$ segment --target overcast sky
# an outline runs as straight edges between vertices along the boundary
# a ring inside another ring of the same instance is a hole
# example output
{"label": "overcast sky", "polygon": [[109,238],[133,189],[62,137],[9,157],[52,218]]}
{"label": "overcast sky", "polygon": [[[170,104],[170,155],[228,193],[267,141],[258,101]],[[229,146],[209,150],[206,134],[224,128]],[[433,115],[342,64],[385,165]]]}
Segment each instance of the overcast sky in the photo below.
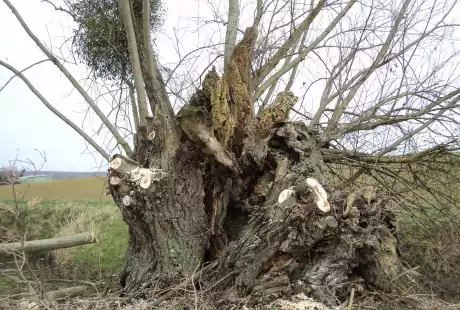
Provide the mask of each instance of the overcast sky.
{"label": "overcast sky", "polygon": [[[102,165],[103,170],[105,164],[101,157],[93,152],[89,154],[83,139],[50,111],[38,99],[19,78],[15,78],[0,94],[0,150],[0,166],[7,165],[9,161],[15,159],[17,152],[21,160],[29,159],[39,165],[43,162],[38,150],[46,153],[47,161],[42,170],[83,171],[93,171]],[[56,67],[49,62],[45,62],[26,71],[26,76],[54,107],[58,109],[77,124],[82,124],[86,104]],[[59,54],[58,46],[63,42],[63,38],[71,34],[72,21],[63,14],[52,9],[49,5],[38,0],[10,0],[33,31],[47,46],[53,46],[55,53]],[[27,35],[15,17],[4,3],[0,1],[0,43],[0,58],[20,70],[38,61],[45,59],[44,55]],[[164,2],[167,9],[164,28],[165,33],[159,35],[156,45],[161,46],[162,55],[173,55],[170,61],[174,61],[174,52],[168,52],[172,44],[169,38],[171,31],[183,17],[195,15],[198,8],[196,1],[177,1],[169,0]],[[66,65],[78,80],[85,78],[85,67]],[[0,66],[0,87],[12,76],[11,72]],[[96,137],[96,141],[104,141],[104,136]],[[181,40],[186,44],[187,38]]]}
{"label": "overcast sky", "polygon": [[[40,101],[19,78],[15,78],[9,85],[0,92],[0,166],[6,165],[17,156],[23,160],[30,159],[40,167],[43,161],[38,151],[46,153],[47,161],[42,170],[87,171],[105,170],[107,163],[92,149],[88,149],[83,139],[43,105]],[[181,81],[190,81],[203,75],[203,71],[223,50],[227,0],[163,0],[166,13],[161,31],[155,34],[155,48],[159,53],[159,62],[171,70],[181,63],[174,75]],[[55,66],[48,61],[27,70],[25,75],[51,104],[92,136],[95,141],[107,147],[108,140],[107,130],[98,131],[100,122],[92,115],[86,116],[87,104]],[[64,58],[69,59],[68,49],[65,44],[75,26],[67,15],[56,11],[49,5],[38,0],[10,0],[38,38],[59,57],[64,50]],[[0,0],[0,59],[21,70],[38,61],[44,60],[45,56],[28,36],[4,2]],[[304,113],[315,111],[320,101],[327,69],[311,54],[304,60],[299,68],[292,90],[300,99],[296,107]],[[458,33],[454,40],[448,40],[436,51],[439,42],[429,43],[423,48],[418,46],[419,62],[410,62],[420,71],[433,68],[458,50]],[[368,79],[365,89],[356,97],[365,99],[364,103],[379,97],[382,90],[377,76]],[[241,17],[238,28],[242,29],[251,24],[255,0],[242,0]],[[336,16],[327,11],[319,18],[319,23],[309,31],[307,40],[312,40]],[[88,75],[86,68],[82,65],[65,64],[76,79],[83,82]],[[110,104],[119,100],[108,95],[97,100],[99,107],[108,114]],[[378,133],[378,147],[382,147],[392,142],[398,133],[384,134]],[[373,58],[362,53],[353,64],[357,70],[369,65]],[[334,49],[328,48],[322,55],[330,66],[340,59]],[[366,19],[360,8],[355,11],[341,27],[352,26],[355,20]],[[458,79],[459,69],[457,58],[450,58],[453,70],[441,71]],[[0,89],[13,74],[0,66]],[[400,69],[393,69],[393,82],[399,85]],[[198,47],[200,51],[183,61],[179,62],[182,57]],[[93,98],[105,91],[103,84],[98,92],[89,93]],[[213,21],[198,24],[196,17]],[[388,1],[397,7],[402,4],[396,0]],[[367,139],[358,139],[356,144],[367,143]],[[379,13],[392,15],[386,8]],[[381,142],[380,136],[390,138]],[[423,4],[429,8],[432,1]],[[422,21],[417,27],[426,27]],[[171,81],[168,86],[178,85]],[[430,13],[425,10],[420,16]],[[211,46],[203,51],[202,46]],[[457,11],[451,18],[459,15]],[[214,15],[212,10],[220,12]],[[90,91],[95,88],[85,87]]]}

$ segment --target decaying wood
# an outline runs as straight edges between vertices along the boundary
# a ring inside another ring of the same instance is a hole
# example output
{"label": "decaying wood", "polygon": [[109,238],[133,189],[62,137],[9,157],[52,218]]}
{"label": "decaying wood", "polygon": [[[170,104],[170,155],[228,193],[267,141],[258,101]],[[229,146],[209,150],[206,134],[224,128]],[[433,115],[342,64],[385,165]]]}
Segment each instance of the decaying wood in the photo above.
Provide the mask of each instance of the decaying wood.
{"label": "decaying wood", "polygon": [[229,93],[228,84],[225,78],[218,76],[214,67],[208,74],[207,74],[203,83],[203,91],[209,98],[209,105],[212,111],[212,129],[218,140],[224,148],[228,148],[236,127],[237,125],[236,115],[232,112],[228,103],[229,97]]}
{"label": "decaying wood", "polygon": [[202,109],[190,106],[185,106],[178,112],[179,123],[181,128],[189,140],[195,143],[197,146],[203,153],[214,156],[218,162],[227,167],[234,168],[234,162],[231,155],[219,142],[214,135],[211,129],[207,124],[206,116],[206,112]]}
{"label": "decaying wood", "polygon": [[294,96],[292,92],[280,92],[275,99],[273,103],[264,109],[260,116],[260,119],[257,127],[260,134],[263,137],[267,136],[275,125],[277,123],[286,121],[288,118],[290,110],[294,107],[295,103],[298,101],[298,97]]}
{"label": "decaying wood", "polygon": [[53,250],[57,249],[73,247],[82,245],[94,243],[98,242],[97,238],[93,232],[88,232],[75,235],[56,238],[39,240],[27,241],[23,243],[19,242],[10,243],[6,243],[0,244],[0,254],[5,254],[20,251],[28,252],[45,251]]}
{"label": "decaying wood", "polygon": [[302,123],[287,122],[289,112],[298,99],[290,92],[282,92],[261,114],[259,118],[255,118],[251,96],[250,57],[256,34],[254,29],[248,28],[243,39],[235,48],[224,75],[220,77],[214,68],[206,75],[202,87],[177,114],[177,122],[182,132],[178,147],[165,152],[168,145],[161,128],[156,130],[159,138],[149,139],[146,128],[137,143],[135,158],[142,158],[142,166],[125,162],[117,157],[111,162],[111,174],[122,178],[121,186],[111,186],[112,195],[123,213],[123,217],[130,229],[130,239],[126,264],[121,283],[133,293],[145,286],[167,287],[183,278],[188,278],[203,263],[214,261],[217,266],[215,271],[204,276],[210,283],[216,283],[224,298],[247,297],[256,302],[262,300],[300,293],[304,293],[330,304],[347,299],[353,287],[358,294],[370,286],[387,289],[390,282],[396,281],[403,286],[410,282],[410,276],[397,277],[405,271],[397,254],[394,216],[384,195],[373,193],[366,200],[363,193],[356,193],[352,201],[347,201],[350,194],[328,187],[327,170],[319,148],[320,132]]}
{"label": "decaying wood", "polygon": [[235,129],[235,135],[234,139],[237,143],[241,143],[244,138],[245,128],[249,121],[254,118],[255,114],[251,94],[251,56],[257,36],[257,30],[252,27],[248,27],[246,30],[243,38],[235,47],[226,72],[224,78],[228,82],[229,94],[231,101],[231,105],[230,109],[233,110],[233,115],[236,119],[237,125]]}
{"label": "decaying wood", "polygon": [[133,165],[127,162],[127,161],[120,157],[115,157],[117,158],[112,159],[109,165],[110,169],[112,169],[118,172],[124,173],[128,173],[132,170],[136,168],[137,167]]}

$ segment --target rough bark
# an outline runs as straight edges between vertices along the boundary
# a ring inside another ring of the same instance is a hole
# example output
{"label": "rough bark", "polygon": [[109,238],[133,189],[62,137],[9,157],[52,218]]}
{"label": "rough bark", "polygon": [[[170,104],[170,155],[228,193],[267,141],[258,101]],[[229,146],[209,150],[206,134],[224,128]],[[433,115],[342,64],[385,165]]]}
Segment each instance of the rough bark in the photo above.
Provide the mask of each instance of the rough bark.
{"label": "rough bark", "polygon": [[[113,159],[109,173],[111,192],[129,227],[130,239],[122,282],[128,292],[139,292],[140,287],[148,286],[163,287],[179,283],[185,277],[192,277],[195,271],[207,262],[214,261],[217,267],[209,269],[202,277],[212,283],[217,283],[226,298],[251,296],[255,301],[303,292],[330,303],[345,299],[353,288],[358,292],[373,287],[385,289],[390,282],[392,289],[405,287],[411,279],[405,276],[397,277],[404,269],[399,259],[395,234],[394,217],[387,198],[378,193],[362,192],[352,194],[336,191],[328,186],[327,170],[320,151],[322,138],[319,132],[301,123],[287,123],[289,111],[298,99],[290,92],[281,92],[257,119],[254,114],[251,97],[249,60],[256,32],[249,27],[243,39],[234,49],[228,71],[220,78],[213,69],[206,75],[202,86],[176,116],[176,123],[181,132],[181,138],[172,137],[164,129],[160,118],[153,119],[144,127],[139,127],[133,158],[136,162],[118,157]],[[178,141],[172,147],[170,141]]]}
{"label": "rough bark", "polygon": [[[159,280],[160,286],[178,281],[182,277],[190,275],[202,263],[208,242],[203,203],[204,194],[202,176],[202,169],[197,152],[185,144],[179,149],[172,165],[176,170],[165,171],[155,168],[146,169],[137,167],[128,173],[111,170],[111,174],[120,177],[122,181],[121,185],[111,187],[114,200],[120,208],[125,222],[129,225],[130,240],[126,256],[126,267],[122,277],[122,284],[134,292],[144,285],[148,285]],[[152,172],[151,185],[147,188],[141,185],[142,176],[137,173],[142,169]],[[130,197],[131,204],[125,205],[126,197]]]}

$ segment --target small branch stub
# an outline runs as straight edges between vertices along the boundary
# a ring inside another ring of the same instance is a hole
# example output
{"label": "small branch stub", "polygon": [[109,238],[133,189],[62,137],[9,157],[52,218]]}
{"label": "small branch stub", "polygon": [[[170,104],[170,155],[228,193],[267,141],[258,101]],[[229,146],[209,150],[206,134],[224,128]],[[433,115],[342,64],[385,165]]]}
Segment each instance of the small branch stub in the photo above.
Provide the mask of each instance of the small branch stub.
{"label": "small branch stub", "polygon": [[165,173],[162,169],[153,168],[147,169],[139,166],[135,166],[123,159],[119,157],[117,157],[110,162],[110,168],[118,172],[126,175],[121,178],[117,176],[112,176],[110,179],[110,183],[113,185],[121,184],[122,178],[131,182],[135,182],[137,184],[143,189],[148,189],[154,181],[158,181],[165,177]]}
{"label": "small branch stub", "polygon": [[148,134],[148,138],[151,142],[152,141],[155,139],[156,135],[155,131],[153,131]]}
{"label": "small branch stub", "polygon": [[136,204],[135,203],[135,202],[133,198],[127,195],[128,196],[124,196],[122,200],[124,206],[128,207],[128,206]]}
{"label": "small branch stub", "polygon": [[128,173],[135,168],[135,167],[130,164],[121,158],[119,157],[115,158],[110,162],[110,168],[118,172],[124,173]]}
{"label": "small branch stub", "polygon": [[290,188],[283,190],[279,195],[278,199],[278,203],[281,204],[291,197],[295,195],[295,191],[292,186]]}
{"label": "small branch stub", "polygon": [[117,176],[111,176],[110,179],[110,184],[115,186],[120,184],[121,182],[121,178]]}
{"label": "small branch stub", "polygon": [[147,175],[142,176],[139,182],[140,187],[144,189],[148,189],[151,186],[152,182],[152,178],[150,174],[145,174]]}
{"label": "small branch stub", "polygon": [[311,188],[316,196],[316,197],[315,201],[319,209],[324,212],[329,212],[330,210],[330,205],[327,199],[328,199],[327,194],[323,187],[320,185],[318,181],[312,178],[307,178],[306,180],[306,184]]}

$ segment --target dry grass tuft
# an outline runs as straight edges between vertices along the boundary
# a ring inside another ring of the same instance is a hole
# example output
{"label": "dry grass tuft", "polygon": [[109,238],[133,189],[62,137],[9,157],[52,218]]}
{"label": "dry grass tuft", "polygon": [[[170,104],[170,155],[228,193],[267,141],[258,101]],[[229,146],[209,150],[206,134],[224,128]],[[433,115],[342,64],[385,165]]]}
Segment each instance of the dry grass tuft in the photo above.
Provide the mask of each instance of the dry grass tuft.
{"label": "dry grass tuft", "polygon": [[455,303],[460,303],[460,271],[458,267],[460,264],[460,234],[458,224],[450,219],[442,218],[438,218],[431,221],[425,221],[416,225],[408,223],[402,227],[402,233],[403,237],[401,251],[403,257],[410,266],[418,267],[418,271],[422,276],[421,280],[424,291],[431,293],[444,300]]}

